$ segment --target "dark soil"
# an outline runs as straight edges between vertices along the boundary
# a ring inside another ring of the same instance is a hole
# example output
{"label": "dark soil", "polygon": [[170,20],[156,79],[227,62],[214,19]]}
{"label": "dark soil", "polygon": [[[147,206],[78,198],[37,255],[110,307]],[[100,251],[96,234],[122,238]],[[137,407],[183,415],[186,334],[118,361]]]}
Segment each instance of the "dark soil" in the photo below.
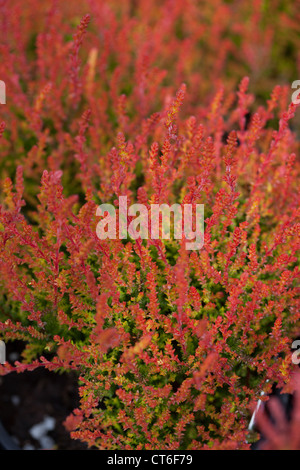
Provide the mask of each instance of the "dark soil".
{"label": "dark soil", "polygon": [[[67,373],[60,374],[40,368],[32,372],[12,373],[0,378],[0,420],[8,433],[21,449],[31,449],[35,450],[49,448],[41,446],[41,441],[33,438],[30,434],[31,427],[42,422],[46,417],[55,418],[55,427],[46,434],[53,443],[50,448],[56,450],[87,450],[88,448],[84,443],[71,438],[63,423],[66,418],[79,404],[79,399],[77,391],[77,380],[75,375]],[[12,346],[7,345],[7,360],[11,363],[10,356],[16,361],[16,344],[12,342]]]}

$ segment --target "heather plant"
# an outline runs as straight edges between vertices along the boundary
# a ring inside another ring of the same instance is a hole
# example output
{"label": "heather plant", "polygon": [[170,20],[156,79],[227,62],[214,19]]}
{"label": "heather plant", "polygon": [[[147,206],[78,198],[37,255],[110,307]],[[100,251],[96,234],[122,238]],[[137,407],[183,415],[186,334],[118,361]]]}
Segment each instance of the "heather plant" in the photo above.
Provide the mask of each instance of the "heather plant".
{"label": "heather plant", "polygon": [[[64,423],[72,436],[100,449],[248,449],[257,436],[249,436],[248,425],[251,413],[262,392],[268,393],[273,385],[288,387],[295,366],[291,360],[291,343],[299,334],[299,142],[292,125],[297,119],[297,106],[291,102],[289,85],[275,83],[263,57],[273,53],[283,60],[287,37],[292,38],[289,55],[296,54],[298,40],[289,2],[274,2],[275,22],[268,26],[267,2],[192,2],[109,2],[81,2],[62,6],[55,1],[41,5],[31,0],[21,12],[18,2],[3,3],[2,24],[7,37],[0,48],[7,66],[0,66],[10,99],[3,109],[0,137],[2,187],[0,213],[0,279],[1,291],[0,332],[5,341],[22,340],[24,348],[20,362],[0,364],[0,374],[45,367],[54,371],[76,371],[81,404]],[[186,250],[185,239],[97,238],[97,207],[105,202],[114,205],[118,214],[118,199],[126,195],[130,204],[205,204],[204,246],[199,250]],[[287,56],[286,75],[295,73],[294,64]],[[23,29],[17,29],[14,21],[22,16]],[[70,12],[75,9],[83,18],[75,21]],[[232,11],[238,20],[230,24]]]}

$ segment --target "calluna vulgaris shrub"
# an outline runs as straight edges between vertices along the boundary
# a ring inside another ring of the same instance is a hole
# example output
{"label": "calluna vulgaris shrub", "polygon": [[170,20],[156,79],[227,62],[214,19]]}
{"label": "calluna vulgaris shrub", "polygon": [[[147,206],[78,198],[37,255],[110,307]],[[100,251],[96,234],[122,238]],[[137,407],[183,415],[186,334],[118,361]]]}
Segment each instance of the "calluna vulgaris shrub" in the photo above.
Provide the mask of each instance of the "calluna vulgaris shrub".
{"label": "calluna vulgaris shrub", "polygon": [[[81,404],[65,422],[72,436],[100,449],[248,449],[257,436],[249,437],[248,423],[258,397],[276,384],[288,391],[294,368],[291,359],[291,343],[299,333],[299,141],[296,130],[299,111],[291,101],[290,83],[299,77],[299,15],[293,2],[238,1],[124,0],[48,2],[5,0],[1,2],[0,78],[6,83],[7,105],[1,105],[0,308],[0,333],[5,341],[21,340],[25,345],[20,362],[2,364],[1,375],[43,367],[55,371],[76,371]],[[118,196],[128,196],[128,203],[205,204],[205,241],[201,250],[186,250],[185,240],[99,239],[96,234],[98,204],[114,204],[118,214]]]}

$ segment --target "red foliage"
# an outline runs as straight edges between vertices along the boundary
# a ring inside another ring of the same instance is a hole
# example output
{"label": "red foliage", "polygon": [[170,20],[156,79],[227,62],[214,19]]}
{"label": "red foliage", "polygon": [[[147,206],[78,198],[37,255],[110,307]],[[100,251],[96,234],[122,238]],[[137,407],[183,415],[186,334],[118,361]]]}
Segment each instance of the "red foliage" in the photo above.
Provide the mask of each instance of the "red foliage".
{"label": "red foliage", "polygon": [[293,394],[293,407],[290,419],[288,416],[278,397],[271,397],[268,403],[268,408],[270,415],[269,417],[264,408],[261,407],[256,417],[256,424],[263,436],[263,440],[259,446],[260,450],[300,450],[300,382],[299,373],[293,378],[290,390]]}
{"label": "red foliage", "polygon": [[[267,69],[274,42],[278,51],[285,50],[287,31],[298,31],[297,14],[280,10],[271,25],[260,2],[190,2],[172,0],[49,2],[28,1],[26,5],[12,0],[4,3],[1,21],[5,37],[1,46],[0,76],[7,84],[9,103],[1,108],[0,141],[1,158],[0,235],[0,277],[1,293],[0,332],[6,341],[18,339],[26,343],[20,363],[0,365],[1,374],[44,366],[51,370],[77,370],[81,405],[65,423],[73,436],[101,449],[249,449],[248,424],[254,404],[262,391],[268,392],[269,384],[287,385],[294,369],[290,352],[292,340],[299,332],[299,159],[299,142],[292,126],[297,118],[297,107],[290,103],[289,86],[275,84]],[[96,209],[101,202],[114,204],[118,216],[118,196],[127,196],[128,203],[205,204],[205,233],[203,249],[187,252],[184,240],[98,239]],[[265,100],[254,102],[258,89]]]}

